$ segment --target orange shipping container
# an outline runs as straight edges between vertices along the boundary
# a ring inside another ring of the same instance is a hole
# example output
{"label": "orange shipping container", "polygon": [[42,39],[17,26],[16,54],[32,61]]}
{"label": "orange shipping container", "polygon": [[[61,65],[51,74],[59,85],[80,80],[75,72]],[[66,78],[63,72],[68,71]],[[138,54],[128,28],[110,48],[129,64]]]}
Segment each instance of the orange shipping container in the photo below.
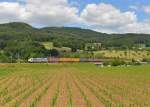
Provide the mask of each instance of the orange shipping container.
{"label": "orange shipping container", "polygon": [[80,62],[80,58],[60,58],[59,61],[62,62]]}

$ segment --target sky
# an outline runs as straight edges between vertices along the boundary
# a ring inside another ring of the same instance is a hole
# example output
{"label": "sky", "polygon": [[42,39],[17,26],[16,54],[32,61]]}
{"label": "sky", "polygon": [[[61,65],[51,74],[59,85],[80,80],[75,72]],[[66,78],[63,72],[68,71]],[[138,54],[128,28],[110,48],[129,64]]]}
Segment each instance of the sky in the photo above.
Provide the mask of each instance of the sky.
{"label": "sky", "polygon": [[0,0],[0,24],[12,22],[24,22],[29,24],[35,27],[48,27],[55,26],[59,27],[63,26],[70,27],[77,27],[94,30],[99,32],[108,33],[145,33],[150,34],[150,0]]}

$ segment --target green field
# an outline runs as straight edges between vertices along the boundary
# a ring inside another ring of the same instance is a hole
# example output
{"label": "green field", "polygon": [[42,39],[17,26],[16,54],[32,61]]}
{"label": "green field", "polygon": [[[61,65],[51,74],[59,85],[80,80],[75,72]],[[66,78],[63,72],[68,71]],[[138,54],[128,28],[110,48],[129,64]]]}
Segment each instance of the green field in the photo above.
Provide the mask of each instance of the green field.
{"label": "green field", "polygon": [[115,58],[128,59],[132,60],[131,59],[137,60],[150,59],[150,52],[145,50],[141,51],[137,50],[139,51],[131,50],[104,50],[100,51],[94,52],[94,56],[96,57],[100,57]]}
{"label": "green field", "polygon": [[48,50],[53,49],[54,45],[53,47],[53,42],[44,42],[42,43],[41,43],[45,48],[46,49]]}
{"label": "green field", "polygon": [[139,66],[121,67],[103,67],[105,68],[98,67],[92,64],[82,63],[84,64],[0,64],[0,107],[150,107],[150,66],[148,65]]}
{"label": "green field", "polygon": [[71,48],[67,47],[63,47],[59,48],[60,47],[54,47],[53,42],[42,42],[44,43],[40,43],[44,46],[44,48],[48,50],[55,49],[59,51],[71,52]]}

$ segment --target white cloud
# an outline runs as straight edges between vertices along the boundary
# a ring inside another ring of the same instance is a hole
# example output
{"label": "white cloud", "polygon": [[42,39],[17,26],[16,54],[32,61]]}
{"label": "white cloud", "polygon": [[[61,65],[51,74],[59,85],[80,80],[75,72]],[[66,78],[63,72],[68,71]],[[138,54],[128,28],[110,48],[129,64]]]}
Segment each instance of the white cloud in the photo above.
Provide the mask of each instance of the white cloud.
{"label": "white cloud", "polygon": [[129,6],[129,9],[137,11],[138,9],[139,11],[139,6],[137,5],[133,5]]}
{"label": "white cloud", "polygon": [[127,26],[123,26],[119,28],[121,34],[122,33],[128,33],[126,32],[135,33],[149,33],[150,35],[150,23],[142,22],[136,22],[136,23],[125,25]]}
{"label": "white cloud", "polygon": [[150,14],[150,6],[143,6],[143,8],[144,12]]}
{"label": "white cloud", "polygon": [[146,22],[139,22],[137,16],[134,12],[130,11],[122,12],[121,11],[110,4],[106,4],[103,3],[99,4],[88,4],[85,8],[81,14],[81,17],[84,23],[86,24],[90,24],[92,29],[97,30],[95,31],[100,31],[110,33],[150,33],[150,23]]}
{"label": "white cloud", "polygon": [[81,16],[84,22],[91,24],[103,26],[120,26],[128,24],[133,23],[137,20],[136,17],[135,13],[133,12],[128,11],[126,12],[122,12],[118,9],[109,4],[106,4],[102,3],[98,5],[94,4],[88,4],[81,14]]}
{"label": "white cloud", "polygon": [[29,0],[27,1],[26,10],[30,12],[31,16],[30,19],[29,17],[30,22],[38,23],[46,25],[54,26],[59,25],[57,26],[62,25],[63,25],[67,23],[76,22],[78,20],[78,16],[77,15],[78,9],[76,7],[72,7],[68,4],[67,0],[38,0],[39,1],[35,0]]}
{"label": "white cloud", "polygon": [[26,20],[27,14],[25,8],[18,3],[13,3],[4,2],[0,3],[0,23],[4,23],[8,22],[12,21],[10,22],[15,21],[19,21]]}
{"label": "white cloud", "polygon": [[135,11],[142,11],[148,14],[150,14],[150,5],[146,5],[136,4],[137,5],[133,5],[129,6],[129,9]]}
{"label": "white cloud", "polygon": [[142,4],[137,2],[138,3],[135,3],[129,6],[129,10],[136,11],[141,11],[142,7],[143,8]]}
{"label": "white cloud", "polygon": [[63,25],[69,23],[75,22],[79,19],[78,18],[77,14],[78,10],[76,7],[72,7],[68,4],[67,0],[27,0],[25,4],[20,4],[16,2],[10,3],[12,2],[0,2],[0,23],[10,22],[15,21],[20,21],[27,22],[31,24],[37,24],[51,26],[58,26]]}

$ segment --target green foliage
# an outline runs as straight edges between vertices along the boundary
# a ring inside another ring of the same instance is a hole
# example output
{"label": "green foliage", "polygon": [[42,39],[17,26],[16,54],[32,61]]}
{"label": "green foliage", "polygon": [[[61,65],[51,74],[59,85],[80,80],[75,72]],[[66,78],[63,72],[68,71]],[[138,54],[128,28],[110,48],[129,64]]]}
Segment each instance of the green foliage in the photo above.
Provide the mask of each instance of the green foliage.
{"label": "green foliage", "polygon": [[112,61],[111,64],[113,66],[117,66],[127,64],[123,61],[118,59],[116,59]]}
{"label": "green foliage", "polygon": [[143,62],[150,62],[150,59],[143,58],[142,61]]}
{"label": "green foliage", "polygon": [[51,49],[53,50],[50,50],[50,56],[57,57],[58,57],[60,53],[58,53],[60,52],[55,49]]}
{"label": "green foliage", "polygon": [[11,59],[7,56],[3,54],[0,54],[0,63],[9,62],[10,60]]}
{"label": "green foliage", "polygon": [[[4,55],[0,60],[5,59],[1,62],[12,62],[12,59],[15,63],[18,58],[26,61],[26,60],[31,57],[46,57],[50,55],[50,54],[49,50],[44,47],[41,43],[53,42],[55,47],[67,47],[71,48],[74,53],[77,49],[84,50],[85,44],[88,43],[102,43],[103,48],[111,48],[124,49],[131,48],[136,44],[145,44],[146,46],[150,46],[150,36],[146,34],[109,34],[101,33],[86,29],[77,28],[57,27],[51,27],[39,29],[34,28],[31,26],[25,23],[8,23],[6,24],[1,24],[0,27],[0,52],[3,51],[3,55]],[[4,58],[4,56],[8,57],[9,58]]]}

